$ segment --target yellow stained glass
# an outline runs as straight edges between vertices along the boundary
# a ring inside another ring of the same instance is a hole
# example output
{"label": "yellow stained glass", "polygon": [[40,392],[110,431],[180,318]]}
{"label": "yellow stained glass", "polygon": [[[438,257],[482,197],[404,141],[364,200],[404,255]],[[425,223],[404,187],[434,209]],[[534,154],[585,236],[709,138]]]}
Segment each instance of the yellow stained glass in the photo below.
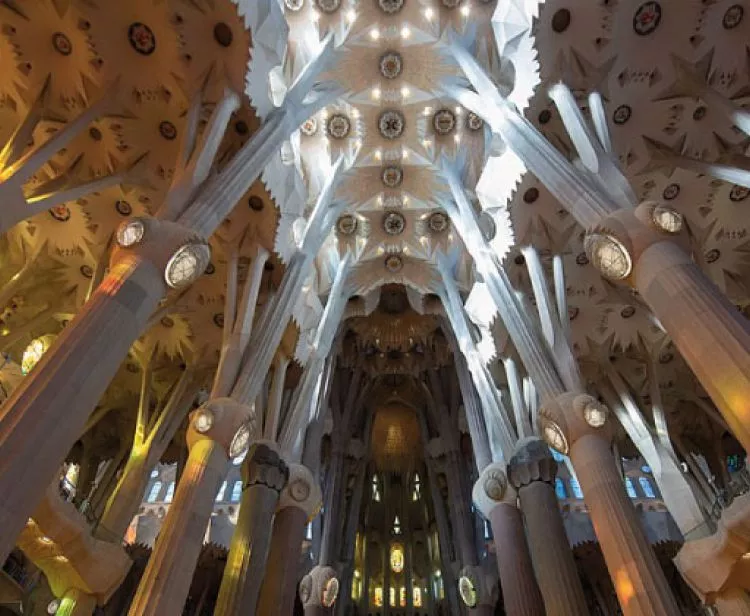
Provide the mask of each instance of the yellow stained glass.
{"label": "yellow stained glass", "polygon": [[392,571],[396,573],[401,573],[404,568],[404,552],[403,547],[399,544],[395,544],[391,547],[390,558],[390,562]]}

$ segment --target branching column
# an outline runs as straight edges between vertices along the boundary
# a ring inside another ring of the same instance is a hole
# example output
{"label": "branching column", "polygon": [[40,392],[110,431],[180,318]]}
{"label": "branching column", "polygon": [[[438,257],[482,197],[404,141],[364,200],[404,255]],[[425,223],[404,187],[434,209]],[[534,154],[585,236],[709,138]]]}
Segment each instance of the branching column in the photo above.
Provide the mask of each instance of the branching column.
{"label": "branching column", "polygon": [[280,494],[288,482],[289,470],[284,460],[280,457],[275,443],[268,441],[260,441],[253,444],[248,452],[242,467],[243,481],[243,493],[236,526],[217,601],[215,612],[216,616],[238,616],[242,614],[255,612],[271,542],[271,533],[267,532],[271,526]]}
{"label": "branching column", "polygon": [[289,469],[289,481],[281,493],[273,525],[270,550],[265,574],[261,588],[257,611],[258,616],[275,616],[279,614],[292,614],[295,600],[301,546],[303,541],[307,524],[316,515],[321,505],[321,493],[318,485],[309,469],[299,464],[290,464]]}
{"label": "branching column", "polygon": [[509,463],[508,470],[509,479],[517,491],[527,527],[527,536],[540,589],[544,598],[547,616],[582,616],[588,614],[588,609],[577,569],[559,510],[559,506],[554,487],[557,470],[557,463],[549,452],[549,447],[541,440],[534,438],[521,443]]}

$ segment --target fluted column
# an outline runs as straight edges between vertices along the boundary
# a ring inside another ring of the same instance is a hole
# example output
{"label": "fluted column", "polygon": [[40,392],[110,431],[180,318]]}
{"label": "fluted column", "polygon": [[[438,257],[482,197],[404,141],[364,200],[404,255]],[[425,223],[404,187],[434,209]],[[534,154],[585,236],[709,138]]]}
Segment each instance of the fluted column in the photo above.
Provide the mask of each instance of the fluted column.
{"label": "fluted column", "polygon": [[527,537],[540,590],[543,596],[547,616],[584,616],[589,613],[580,579],[563,523],[554,487],[557,470],[557,463],[550,453],[547,444],[535,438],[520,443],[509,464],[508,471],[509,480],[518,492],[521,507],[526,523]]}
{"label": "fluted column", "polygon": [[270,528],[281,491],[287,483],[289,476],[288,467],[279,454],[275,443],[268,441],[258,441],[251,446],[242,467],[243,483],[243,493],[238,518],[222,580],[215,611],[216,616],[238,616],[243,613],[254,613],[263,578],[271,540]]}
{"label": "fluted column", "polygon": [[234,457],[243,451],[240,428],[237,422],[248,415],[247,410],[232,400],[227,398],[210,400],[192,414],[187,439],[190,452],[186,466],[176,490],[175,495],[130,609],[129,616],[177,616],[181,614],[187,597],[217,493],[226,475],[230,457]]}
{"label": "fluted column", "polygon": [[539,423],[546,441],[561,453],[569,455],[579,480],[587,507],[621,606],[625,616],[677,616],[679,611],[664,574],[643,532],[631,502],[626,493],[611,450],[607,429],[607,409],[589,395],[568,393],[546,402],[539,411]]}
{"label": "fluted column", "polygon": [[304,466],[297,464],[289,464],[289,481],[282,491],[273,524],[270,551],[258,601],[257,616],[271,616],[292,614],[295,599],[300,551],[307,525],[320,509],[322,497],[320,489],[311,471]]}
{"label": "fluted column", "polygon": [[516,505],[516,494],[513,487],[509,485],[502,465],[494,463],[484,469],[473,489],[473,499],[476,506],[490,522],[493,533],[501,587],[506,614],[510,616],[545,616],[543,600],[535,576],[526,540],[522,516]]}
{"label": "fluted column", "polygon": [[70,447],[81,434],[92,409],[112,379],[133,342],[140,334],[166,291],[165,266],[181,245],[203,242],[180,225],[154,219],[146,219],[141,241],[127,248],[118,247],[113,253],[109,273],[75,319],[60,335],[52,347],[5,403],[0,415],[0,516],[0,560],[4,560],[47,486],[51,482]]}

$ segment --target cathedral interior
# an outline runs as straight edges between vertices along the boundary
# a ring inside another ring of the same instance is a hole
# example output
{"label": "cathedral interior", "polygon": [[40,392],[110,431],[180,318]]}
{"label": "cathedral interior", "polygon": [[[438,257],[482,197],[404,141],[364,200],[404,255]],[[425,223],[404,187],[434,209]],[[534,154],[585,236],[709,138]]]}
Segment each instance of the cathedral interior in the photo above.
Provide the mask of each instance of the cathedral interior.
{"label": "cathedral interior", "polygon": [[0,616],[295,616],[750,616],[750,211],[750,1],[736,0],[0,0]]}

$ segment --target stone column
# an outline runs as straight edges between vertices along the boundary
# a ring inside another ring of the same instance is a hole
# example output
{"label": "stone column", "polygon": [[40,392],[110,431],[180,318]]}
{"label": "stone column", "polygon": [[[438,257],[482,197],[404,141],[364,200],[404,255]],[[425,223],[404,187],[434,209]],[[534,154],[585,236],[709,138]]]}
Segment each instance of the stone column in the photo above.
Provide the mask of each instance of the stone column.
{"label": "stone column", "polygon": [[178,224],[154,219],[142,219],[144,228],[141,240],[127,248],[118,247],[114,250],[109,273],[72,323],[68,325],[32,372],[4,404],[0,418],[0,518],[0,560],[4,560],[12,549],[15,541],[48,485],[52,482],[62,461],[72,445],[81,434],[91,411],[109,384],[133,342],[140,334],[166,291],[165,267],[180,246],[204,242]]}
{"label": "stone column", "polygon": [[541,593],[537,584],[526,540],[521,514],[516,505],[517,498],[514,488],[509,485],[502,464],[494,463],[485,468],[475,484],[473,491],[473,500],[478,509],[490,522],[494,539],[500,582],[506,614],[510,616],[545,616],[545,611]]}
{"label": "stone column", "polygon": [[257,616],[271,616],[292,614],[294,605],[297,583],[297,577],[301,547],[309,520],[317,515],[322,502],[321,491],[310,470],[300,464],[290,464],[289,469],[289,481],[282,491],[273,524],[269,557],[259,596],[257,611]]}
{"label": "stone column", "polygon": [[315,566],[308,574],[304,576],[300,584],[300,597],[303,603],[305,616],[330,616],[332,607],[339,593],[339,581],[335,570],[327,566]]}
{"label": "stone column", "polygon": [[289,480],[289,470],[284,460],[280,457],[277,446],[272,441],[257,441],[250,447],[242,467],[243,493],[238,518],[215,609],[216,616],[238,616],[242,614],[255,612],[271,542],[270,530],[280,494]]}
{"label": "stone column", "polygon": [[548,445],[536,438],[520,442],[508,466],[509,480],[518,493],[521,507],[526,523],[527,537],[539,586],[543,596],[547,616],[584,616],[589,613],[584,593],[560,512],[554,486],[557,469],[557,463],[550,453]]}
{"label": "stone column", "polygon": [[95,597],[86,593],[78,588],[70,588],[64,595],[56,612],[56,616],[91,616],[97,605],[97,601]]}
{"label": "stone column", "polygon": [[565,393],[552,400],[547,400],[539,410],[539,425],[546,441],[561,453],[570,456],[584,494],[585,501],[624,615],[678,616],[679,610],[663,572],[643,532],[631,502],[627,495],[610,448],[610,440],[607,433],[607,408],[587,394]]}
{"label": "stone column", "polygon": [[216,495],[226,475],[230,458],[242,453],[239,421],[247,415],[247,410],[232,399],[211,399],[192,414],[187,439],[190,452],[187,463],[170,508],[130,609],[129,616],[181,616],[200,553],[208,523],[213,510]]}
{"label": "stone column", "polygon": [[[587,253],[603,274],[611,279],[621,280],[637,289],[660,322],[698,379],[709,394],[731,429],[746,451],[750,451],[750,357],[750,323],[689,257],[690,249],[681,216],[672,210],[653,202],[644,202],[635,209],[621,210],[604,219],[590,231],[586,241]],[[612,248],[623,256],[624,266],[620,268],[601,266],[600,251]]]}

